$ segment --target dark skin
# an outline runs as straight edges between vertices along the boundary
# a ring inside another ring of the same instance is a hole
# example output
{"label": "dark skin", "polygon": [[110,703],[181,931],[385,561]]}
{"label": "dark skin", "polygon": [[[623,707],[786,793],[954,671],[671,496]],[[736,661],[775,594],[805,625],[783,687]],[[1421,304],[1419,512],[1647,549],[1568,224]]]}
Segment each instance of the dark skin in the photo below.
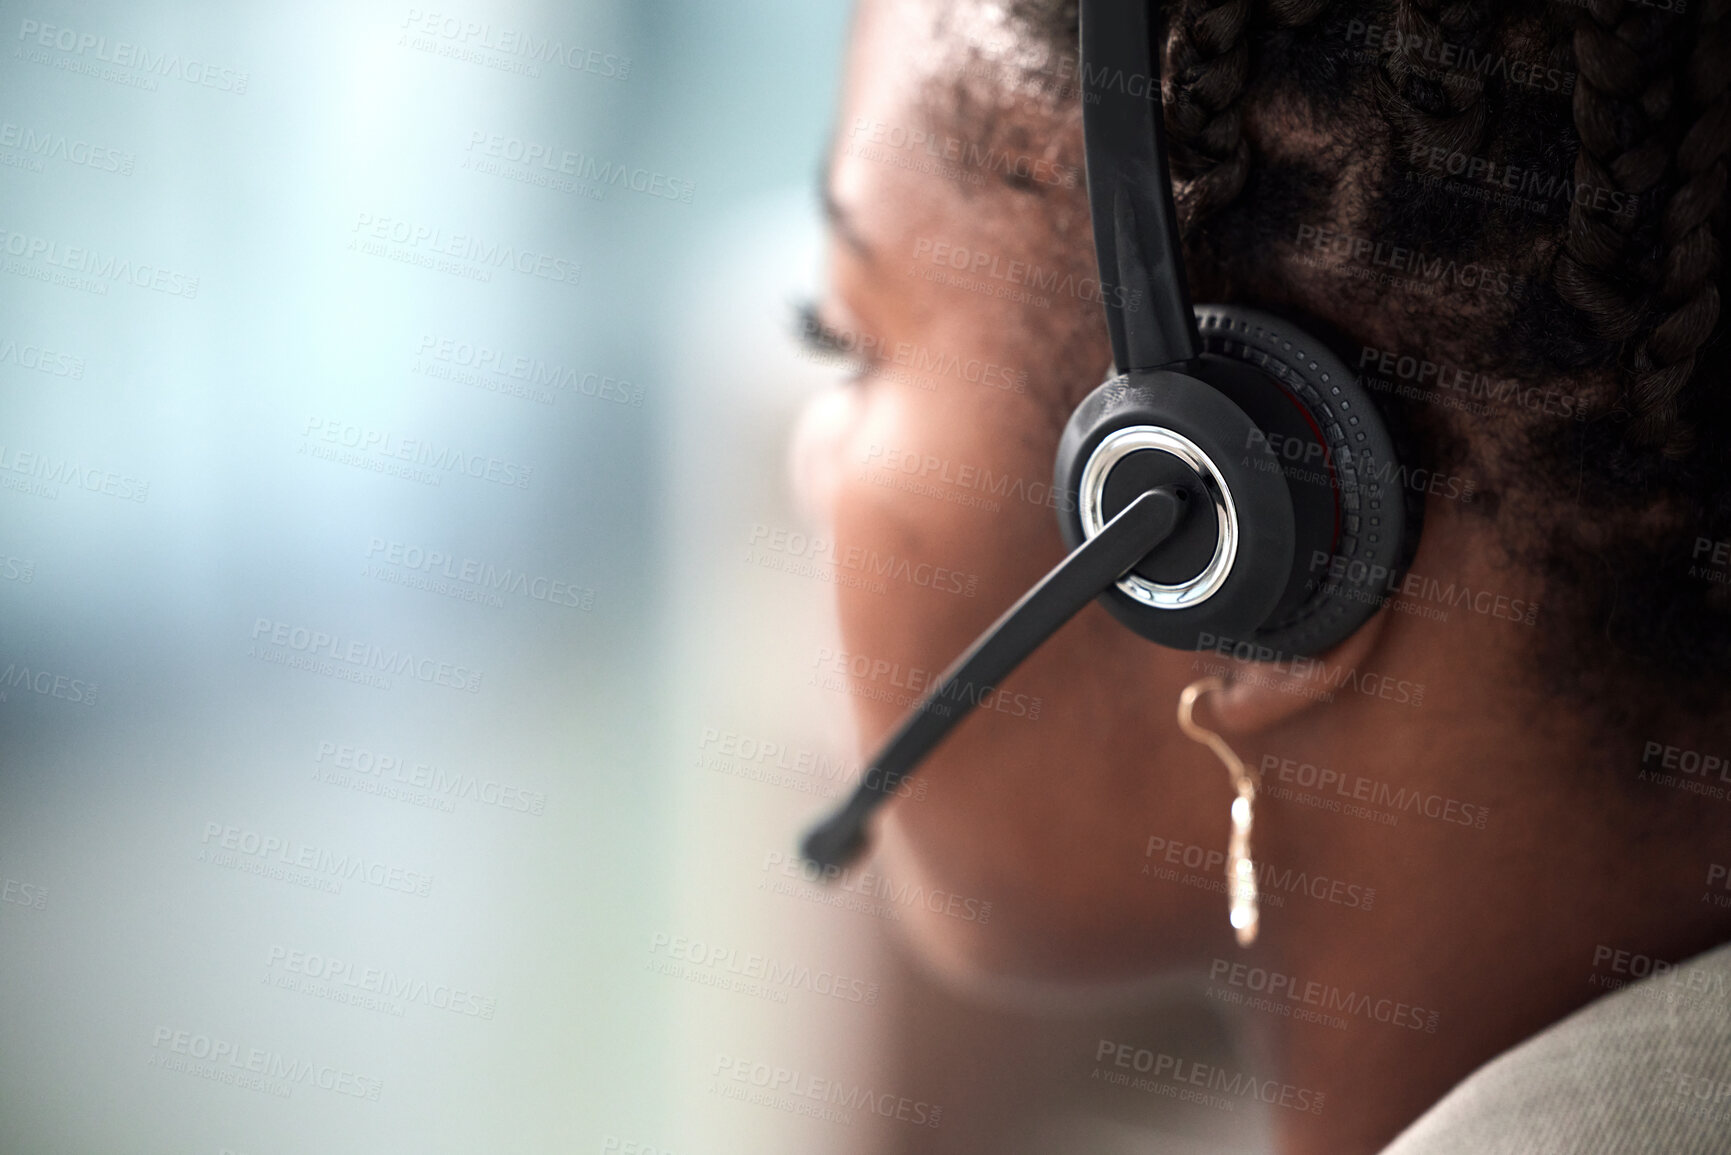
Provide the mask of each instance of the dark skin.
{"label": "dark skin", "polygon": [[[877,824],[873,870],[995,904],[987,926],[919,910],[909,930],[920,955],[957,983],[1102,984],[1238,961],[1437,1013],[1435,1032],[1354,1018],[1346,1030],[1259,1014],[1283,1081],[1328,1095],[1323,1114],[1274,1111],[1280,1149],[1288,1155],[1374,1153],[1476,1067],[1596,997],[1594,951],[1602,945],[1677,961],[1731,938],[1731,916],[1701,898],[1709,864],[1731,862],[1731,837],[1700,810],[1725,804],[1636,797],[1629,788],[1640,738],[1610,743],[1573,707],[1543,694],[1531,666],[1532,626],[1455,607],[1446,622],[1385,610],[1324,660],[1424,687],[1420,706],[1348,691],[1321,702],[1291,669],[1215,662],[1153,646],[1091,606],[1023,666],[1004,688],[1042,700],[1040,718],[976,714],[923,767],[929,798],[891,803]],[[881,359],[858,380],[814,402],[797,437],[796,470],[806,495],[830,520],[838,551],[861,547],[979,576],[974,597],[894,582],[885,593],[838,586],[839,622],[848,651],[937,671],[1064,555],[1052,510],[1034,501],[1000,500],[996,511],[875,483],[860,468],[895,450],[1034,482],[1048,479],[1063,418],[1111,361],[1097,301],[1055,293],[1045,308],[922,278],[936,241],[1085,278],[1094,276],[1083,189],[1016,189],[993,174],[974,189],[846,148],[858,123],[929,126],[921,98],[934,13],[969,19],[941,0],[862,0],[850,53],[840,136],[830,171],[832,292],[821,308],[830,325],[1026,371],[1026,392],[983,386],[959,374],[893,375]],[[1221,664],[1231,683],[1197,710],[1255,768],[1271,755],[1489,809],[1485,828],[1403,812],[1395,826],[1264,793],[1255,810],[1257,860],[1376,891],[1370,910],[1297,892],[1263,906],[1260,939],[1247,951],[1235,945],[1222,893],[1143,874],[1150,839],[1224,851],[1232,795],[1221,763],[1179,732],[1173,713],[1181,688]],[[1508,561],[1491,519],[1459,502],[1430,497],[1415,573],[1544,604],[1541,580]],[[1271,252],[1266,280],[1235,298],[1269,308],[1297,299],[1365,345],[1394,347],[1400,303],[1381,293],[1371,310],[1356,289],[1284,254]],[[1307,150],[1306,126],[1254,109],[1245,128],[1254,151]],[[1079,117],[1035,110],[1055,162],[1081,167]],[[867,747],[895,725],[900,707],[865,695],[854,697]],[[1351,227],[1351,168],[1339,171],[1338,224]]]}

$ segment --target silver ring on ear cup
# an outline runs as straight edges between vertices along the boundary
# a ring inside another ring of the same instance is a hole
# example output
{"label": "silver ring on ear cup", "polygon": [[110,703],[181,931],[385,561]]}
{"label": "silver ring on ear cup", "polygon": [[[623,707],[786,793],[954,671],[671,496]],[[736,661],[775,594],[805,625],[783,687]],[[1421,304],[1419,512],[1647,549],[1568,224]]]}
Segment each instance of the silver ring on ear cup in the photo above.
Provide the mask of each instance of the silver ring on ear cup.
{"label": "silver ring on ear cup", "polygon": [[[1247,638],[1271,616],[1287,586],[1295,555],[1295,525],[1289,486],[1268,446],[1260,442],[1258,427],[1234,401],[1201,378],[1169,369],[1130,372],[1105,382],[1085,397],[1067,421],[1054,461],[1054,490],[1069,497],[1058,511],[1059,528],[1072,550],[1088,539],[1083,523],[1083,475],[1092,460],[1105,479],[1104,512],[1110,513],[1144,485],[1171,484],[1189,494],[1190,508],[1169,545],[1133,568],[1136,576],[1167,583],[1187,582],[1210,565],[1221,537],[1211,487],[1231,497],[1235,551],[1218,587],[1203,600],[1173,608],[1158,607],[1113,583],[1100,598],[1105,610],[1150,641],[1182,649],[1201,649],[1220,637]],[[1109,470],[1094,451],[1120,431],[1150,429],[1178,433],[1196,453],[1198,468],[1168,450],[1185,446],[1172,440],[1147,450],[1127,450]],[[1193,552],[1176,548],[1195,530]]]}
{"label": "silver ring on ear cup", "polygon": [[[1159,609],[1179,609],[1197,605],[1212,597],[1224,584],[1237,557],[1239,536],[1238,512],[1229,486],[1207,454],[1190,439],[1172,430],[1158,426],[1140,425],[1119,429],[1103,439],[1085,463],[1079,486],[1079,510],[1084,536],[1091,538],[1099,532],[1108,520],[1104,512],[1106,481],[1113,468],[1131,453],[1150,450],[1163,452],[1178,458],[1199,477],[1212,504],[1217,527],[1213,557],[1201,571],[1186,581],[1173,584],[1157,583],[1132,572],[1117,583],[1118,588],[1141,603]],[[1205,516],[1199,509],[1188,516]]]}

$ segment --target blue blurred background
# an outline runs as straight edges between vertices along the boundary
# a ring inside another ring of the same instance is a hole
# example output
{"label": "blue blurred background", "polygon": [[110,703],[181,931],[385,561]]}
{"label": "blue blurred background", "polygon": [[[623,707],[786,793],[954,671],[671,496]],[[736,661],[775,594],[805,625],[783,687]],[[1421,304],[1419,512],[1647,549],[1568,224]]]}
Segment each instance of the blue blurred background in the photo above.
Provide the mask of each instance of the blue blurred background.
{"label": "blue blurred background", "polygon": [[[885,944],[881,926],[777,882],[797,829],[848,783],[777,766],[857,766],[845,701],[809,676],[830,636],[827,586],[751,563],[755,527],[805,529],[785,493],[784,442],[801,402],[842,372],[798,355],[789,336],[794,306],[820,276],[815,186],[834,109],[848,9],[840,0],[604,1],[417,7],[368,1],[249,4],[80,2],[0,5],[0,661],[0,1152],[759,1152],[1220,1149],[1217,1121],[1182,1123],[1148,1149],[1139,1104],[1076,1108],[1088,1026],[1020,1022],[952,1004]],[[790,1102],[740,1102],[730,1072],[762,1066],[944,1106],[944,1130],[873,1117],[814,1119]],[[945,1045],[974,1055],[954,1082]]]}

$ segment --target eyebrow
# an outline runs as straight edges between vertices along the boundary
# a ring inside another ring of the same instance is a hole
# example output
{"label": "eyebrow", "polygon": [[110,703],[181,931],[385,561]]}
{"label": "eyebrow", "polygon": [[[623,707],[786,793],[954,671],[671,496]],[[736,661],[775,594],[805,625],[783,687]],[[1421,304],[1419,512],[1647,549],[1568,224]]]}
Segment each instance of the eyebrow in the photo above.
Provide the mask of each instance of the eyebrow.
{"label": "eyebrow", "polygon": [[854,253],[867,263],[875,262],[876,255],[859,230],[852,214],[837,199],[825,175],[819,175],[819,192],[825,218],[833,234],[843,241]]}

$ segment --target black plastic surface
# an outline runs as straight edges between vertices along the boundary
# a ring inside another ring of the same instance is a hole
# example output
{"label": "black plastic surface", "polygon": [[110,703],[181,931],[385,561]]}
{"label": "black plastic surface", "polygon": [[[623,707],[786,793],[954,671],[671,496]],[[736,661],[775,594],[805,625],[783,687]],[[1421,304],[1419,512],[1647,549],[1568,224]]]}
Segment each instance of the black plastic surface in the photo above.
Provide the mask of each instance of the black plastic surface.
{"label": "black plastic surface", "polygon": [[[1295,525],[1292,505],[1278,459],[1259,438],[1259,429],[1246,413],[1216,388],[1189,375],[1166,369],[1120,376],[1098,387],[1076,408],[1061,439],[1055,463],[1054,487],[1067,496],[1058,515],[1065,541],[1075,548],[1083,539],[1078,493],[1082,472],[1095,449],[1111,432],[1141,425],[1170,430],[1188,439],[1215,464],[1237,508],[1239,531],[1236,560],[1222,587],[1200,605],[1163,610],[1140,602],[1114,585],[1103,594],[1103,604],[1118,619],[1152,641],[1179,649],[1196,649],[1208,643],[1204,636],[1246,638],[1255,632],[1276,608],[1286,590],[1294,563]],[[1212,516],[1211,509],[1193,509],[1192,516]]]}
{"label": "black plastic surface", "polygon": [[[1255,309],[1210,304],[1196,309],[1204,352],[1189,368],[1200,376],[1168,371],[1119,377],[1101,386],[1077,408],[1060,444],[1053,483],[1067,496],[1058,518],[1067,543],[1081,540],[1078,485],[1089,454],[1113,430],[1141,424],[1168,429],[1203,447],[1229,481],[1240,509],[1241,553],[1229,584],[1207,602],[1189,609],[1164,610],[1142,604],[1116,588],[1102,596],[1109,611],[1148,639],[1179,648],[1197,648],[1199,640],[1249,642],[1280,655],[1318,655],[1340,643],[1377,611],[1398,583],[1416,547],[1422,504],[1411,491],[1390,434],[1366,391],[1337,355],[1289,322]],[[1168,584],[1197,571],[1193,522],[1176,539],[1137,568],[1143,575]],[[1120,470],[1133,472],[1127,488],[1159,479],[1190,487],[1188,467],[1150,469],[1136,452],[1120,462],[1106,482],[1112,495]],[[1287,510],[1268,525],[1252,510],[1277,508],[1279,503],[1261,496],[1271,474],[1279,479]],[[1246,583],[1277,591],[1269,602],[1226,596]],[[1257,546],[1269,533],[1290,535],[1290,550],[1270,552]]]}
{"label": "black plastic surface", "polygon": [[[1346,363],[1322,342],[1292,322],[1260,310],[1234,305],[1203,305],[1196,309],[1203,344],[1202,373],[1216,356],[1253,368],[1281,409],[1302,408],[1325,450],[1337,528],[1299,540],[1293,568],[1293,587],[1272,616],[1253,634],[1235,636],[1283,654],[1317,655],[1341,643],[1380,608],[1411,562],[1422,524],[1422,497],[1411,487],[1393,439],[1372,398]],[[1286,468],[1296,501],[1306,500],[1296,475],[1310,471],[1293,463]]]}
{"label": "black plastic surface", "polygon": [[1192,359],[1200,345],[1185,279],[1165,150],[1160,75],[1154,43],[1155,5],[1123,0],[1082,0],[1080,7],[1081,64],[1086,172],[1100,280],[1115,364],[1120,372],[1160,368]]}
{"label": "black plastic surface", "polygon": [[[1102,516],[1109,520],[1142,493],[1159,486],[1171,486],[1184,493],[1191,508],[1202,508],[1208,499],[1201,477],[1185,463],[1170,453],[1157,450],[1140,450],[1129,454],[1116,464],[1105,481]],[[1198,576],[1212,559],[1218,538],[1217,519],[1207,516],[1187,517],[1167,540],[1134,567],[1132,573],[1160,584],[1178,584]]]}
{"label": "black plastic surface", "polygon": [[1264,442],[1279,462],[1293,508],[1296,546],[1283,595],[1270,615],[1270,620],[1280,621],[1299,607],[1311,592],[1308,564],[1312,549],[1332,549],[1341,531],[1338,482],[1326,436],[1306,407],[1269,377],[1264,370],[1219,353],[1205,352],[1192,367],[1199,377],[1222,392],[1244,410],[1258,429],[1252,440]]}

